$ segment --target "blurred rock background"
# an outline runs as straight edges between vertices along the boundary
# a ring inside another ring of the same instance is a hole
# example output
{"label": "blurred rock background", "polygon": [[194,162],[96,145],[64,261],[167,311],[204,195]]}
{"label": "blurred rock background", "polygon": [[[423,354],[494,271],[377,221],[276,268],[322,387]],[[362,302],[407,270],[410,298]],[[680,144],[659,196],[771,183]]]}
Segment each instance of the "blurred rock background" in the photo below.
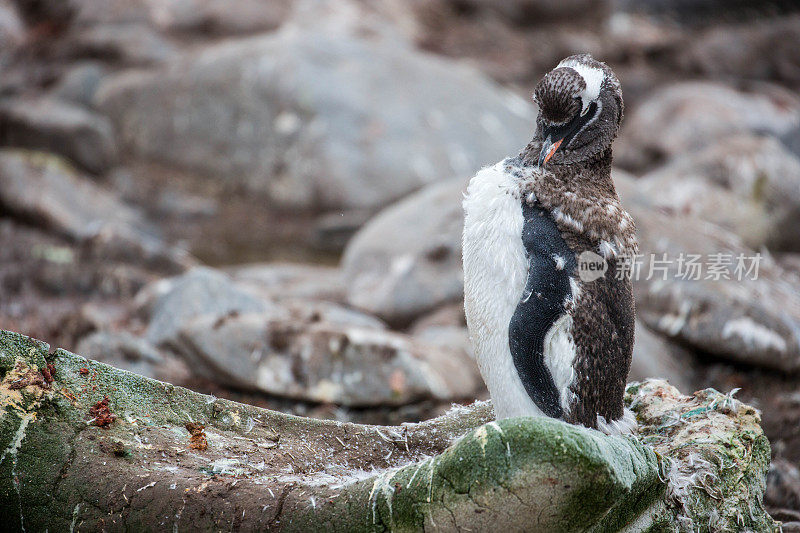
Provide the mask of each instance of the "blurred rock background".
{"label": "blurred rock background", "polygon": [[775,517],[800,530],[800,99],[800,9],[794,1],[700,0],[511,0],[504,2],[473,0],[0,0],[0,325],[141,374],[267,407],[312,416],[385,423],[422,419],[486,394],[472,358],[463,315],[460,263],[461,192],[476,169],[519,151],[531,137],[537,111],[528,97],[539,78],[566,55],[586,51],[610,64],[622,80],[627,108],[623,131],[615,146],[615,179],[625,207],[635,216],[643,253],[763,254],[758,280],[642,280],[635,286],[639,321],[632,379],[664,376],[683,391],[740,388],[739,397],[760,408],[774,450],[766,500]]}

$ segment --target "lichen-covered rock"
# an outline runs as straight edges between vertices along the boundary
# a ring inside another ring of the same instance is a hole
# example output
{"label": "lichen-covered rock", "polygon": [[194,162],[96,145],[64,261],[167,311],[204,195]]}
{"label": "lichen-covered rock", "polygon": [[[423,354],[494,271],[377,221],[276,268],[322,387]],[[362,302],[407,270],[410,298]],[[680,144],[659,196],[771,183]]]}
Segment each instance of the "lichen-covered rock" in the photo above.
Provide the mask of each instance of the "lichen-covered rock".
{"label": "lichen-covered rock", "polygon": [[772,531],[778,528],[764,509],[762,502],[770,460],[770,445],[760,426],[760,415],[757,410],[733,398],[735,390],[725,395],[713,389],[705,389],[688,398],[664,381],[652,380],[629,386],[626,392],[626,400],[636,414],[641,442],[651,447],[662,460],[663,473],[668,485],[666,504],[674,513],[675,522],[670,529],[685,531]]}
{"label": "lichen-covered rock", "polygon": [[754,410],[714,391],[704,391],[689,399],[665,383],[651,381],[629,387],[628,400],[640,419],[639,437],[619,437],[545,418],[515,418],[493,423],[490,404],[478,403],[429,421],[397,427],[371,426],[307,419],[209,397],[97,363],[62,350],[49,354],[49,346],[18,334],[0,331],[0,511],[9,529],[44,530],[136,530],[149,529],[327,531],[505,530],[510,531],[680,531],[691,521],[698,530],[737,529],[736,525],[759,532],[777,529],[760,504],[770,451]]}

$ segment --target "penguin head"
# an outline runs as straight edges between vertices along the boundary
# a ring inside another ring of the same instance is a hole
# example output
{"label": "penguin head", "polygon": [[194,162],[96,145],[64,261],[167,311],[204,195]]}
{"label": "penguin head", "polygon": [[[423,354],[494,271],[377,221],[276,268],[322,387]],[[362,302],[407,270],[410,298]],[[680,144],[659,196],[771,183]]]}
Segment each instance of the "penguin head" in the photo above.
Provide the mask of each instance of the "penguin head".
{"label": "penguin head", "polygon": [[534,90],[534,99],[540,108],[537,123],[536,139],[541,141],[542,146],[538,161],[540,167],[549,164],[569,164],[589,160],[608,149],[617,134],[624,108],[619,80],[607,65],[594,59],[588,54],[571,56],[561,61],[558,66],[545,75]]}

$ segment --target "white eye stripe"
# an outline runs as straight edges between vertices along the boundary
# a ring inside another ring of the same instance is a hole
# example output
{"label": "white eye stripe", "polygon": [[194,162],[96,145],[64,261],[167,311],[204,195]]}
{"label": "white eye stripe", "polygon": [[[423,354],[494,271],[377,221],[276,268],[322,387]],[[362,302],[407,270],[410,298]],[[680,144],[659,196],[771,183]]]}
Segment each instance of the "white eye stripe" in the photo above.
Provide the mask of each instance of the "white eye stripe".
{"label": "white eye stripe", "polygon": [[597,108],[595,112],[591,118],[575,133],[567,148],[572,149],[577,149],[578,147],[572,145],[573,141],[581,135],[581,133],[597,121],[602,111],[602,101],[598,100],[597,102]]}

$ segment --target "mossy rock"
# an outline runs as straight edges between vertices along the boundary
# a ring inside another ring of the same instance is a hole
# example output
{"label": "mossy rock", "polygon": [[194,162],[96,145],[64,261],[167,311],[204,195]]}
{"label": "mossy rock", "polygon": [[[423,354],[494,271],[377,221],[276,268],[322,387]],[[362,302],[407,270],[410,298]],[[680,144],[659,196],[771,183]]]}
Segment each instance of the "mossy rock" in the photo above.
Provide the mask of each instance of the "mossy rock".
{"label": "mossy rock", "polygon": [[[746,528],[764,532],[776,527],[759,503],[770,450],[753,410],[733,400],[702,412],[712,424],[694,435],[694,414],[681,427],[683,449],[669,448],[669,429],[652,423],[669,408],[682,409],[696,402],[713,402],[717,393],[707,392],[702,400],[681,396],[666,383],[653,381],[629,387],[629,401],[638,412],[641,432],[638,436],[619,437],[545,418],[519,418],[493,422],[490,404],[480,402],[429,421],[393,427],[360,425],[302,418],[216,398],[119,370],[62,350],[49,353],[49,346],[18,334],[0,331],[0,451],[0,510],[12,530],[153,530],[398,531],[439,530],[570,531],[673,530],[708,519],[715,496],[689,486],[679,495],[667,480],[671,465],[683,465],[682,450],[725,455],[716,473],[722,495],[731,500],[715,507],[719,524],[730,524],[744,508],[750,509]],[[727,416],[724,437],[708,437],[716,416]]]}

